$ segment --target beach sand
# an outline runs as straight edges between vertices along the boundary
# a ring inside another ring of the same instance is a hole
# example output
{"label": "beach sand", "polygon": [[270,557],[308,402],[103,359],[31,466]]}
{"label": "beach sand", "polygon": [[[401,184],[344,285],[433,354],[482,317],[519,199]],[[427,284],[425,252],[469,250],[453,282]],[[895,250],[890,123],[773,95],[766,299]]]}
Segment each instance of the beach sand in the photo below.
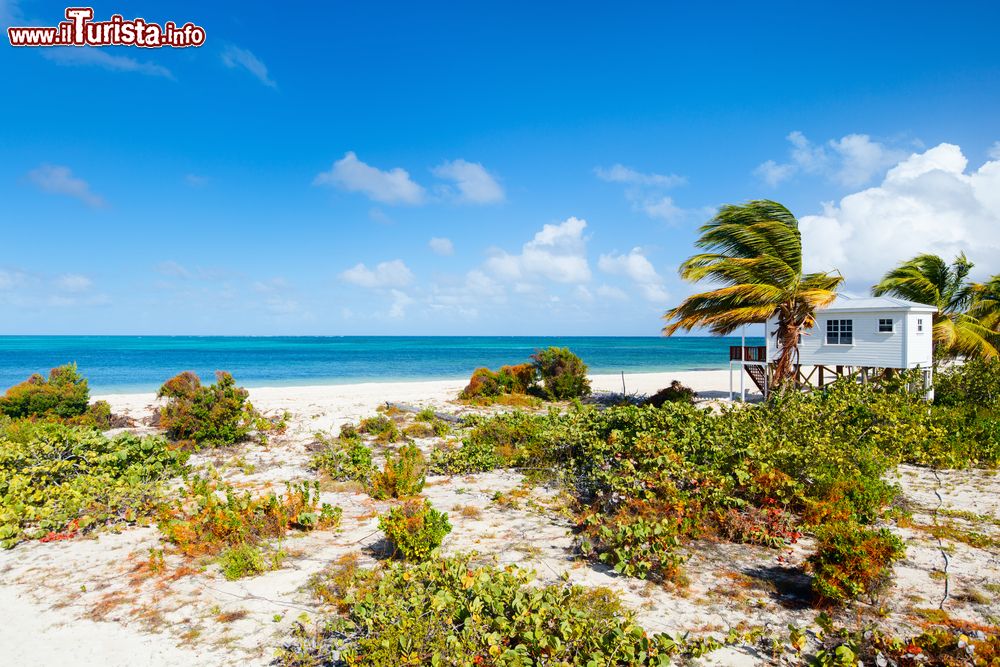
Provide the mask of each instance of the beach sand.
{"label": "beach sand", "polygon": [[[141,575],[150,549],[164,546],[155,527],[100,532],[90,537],[51,543],[27,542],[0,554],[0,653],[5,664],[101,666],[267,665],[301,613],[314,617],[317,607],[302,589],[312,575],[344,554],[358,553],[365,565],[375,564],[370,549],[380,539],[375,516],[390,506],[359,492],[326,489],[321,498],[344,509],[342,529],[287,538],[290,555],[283,568],[250,578],[227,582],[215,564],[182,577]],[[684,592],[617,575],[603,567],[574,558],[570,523],[558,512],[544,509],[559,501],[552,489],[521,486],[522,477],[513,471],[496,471],[469,476],[429,478],[423,496],[452,515],[453,530],[443,545],[445,553],[474,551],[534,570],[540,583],[558,582],[563,575],[586,586],[607,586],[618,592],[648,631],[723,633],[739,623],[770,627],[787,634],[786,626],[811,624],[816,610],[784,604],[768,572],[786,573],[792,586],[803,586],[799,567],[812,546],[807,538],[783,552],[753,546],[711,542],[692,544],[686,569],[692,582]],[[314,479],[308,447],[318,430],[331,431],[370,415],[387,401],[460,413],[471,409],[453,401],[465,381],[427,381],[323,386],[251,388],[251,401],[266,414],[291,412],[289,430],[266,446],[253,443],[194,454],[191,464],[213,464],[230,483],[247,488],[281,490],[286,480]],[[918,522],[927,523],[938,491],[947,507],[997,516],[998,478],[988,473],[943,470],[937,478],[919,469],[902,467],[899,478]],[[923,532],[907,531],[908,558],[897,567],[897,584],[887,604],[894,609],[937,606],[944,586],[935,573],[941,562],[940,546]],[[724,370],[624,375],[626,392],[650,394],[676,380],[696,389],[706,401],[728,396],[729,372]],[[981,591],[986,582],[1000,580],[996,554],[956,543],[951,554],[951,591]],[[94,396],[141,422],[150,418],[157,404],[153,393]],[[760,664],[760,660],[742,648],[713,652],[702,664]],[[951,601],[949,611],[982,622],[984,615],[1000,613],[997,601],[976,607]],[[596,391],[622,392],[621,375],[592,377]],[[518,504],[501,506],[494,498],[514,490],[529,495]],[[185,561],[167,550],[167,572],[176,571]],[[898,629],[908,623],[902,611],[885,621]],[[417,445],[429,450],[434,439],[417,439]]]}

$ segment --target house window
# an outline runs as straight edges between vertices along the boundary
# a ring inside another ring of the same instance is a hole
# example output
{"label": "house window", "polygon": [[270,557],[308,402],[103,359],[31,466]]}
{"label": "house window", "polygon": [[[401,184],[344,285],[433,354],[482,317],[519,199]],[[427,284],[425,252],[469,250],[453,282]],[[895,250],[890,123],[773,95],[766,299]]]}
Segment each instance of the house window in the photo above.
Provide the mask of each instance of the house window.
{"label": "house window", "polygon": [[917,333],[921,333],[924,331],[923,326],[923,319],[921,318],[917,318],[916,323],[916,327]]}
{"label": "house window", "polygon": [[848,319],[842,319],[840,320],[827,320],[826,343],[832,345],[853,345],[853,321]]}
{"label": "house window", "polygon": [[880,318],[878,322],[878,333],[893,333],[893,320],[890,318]]}

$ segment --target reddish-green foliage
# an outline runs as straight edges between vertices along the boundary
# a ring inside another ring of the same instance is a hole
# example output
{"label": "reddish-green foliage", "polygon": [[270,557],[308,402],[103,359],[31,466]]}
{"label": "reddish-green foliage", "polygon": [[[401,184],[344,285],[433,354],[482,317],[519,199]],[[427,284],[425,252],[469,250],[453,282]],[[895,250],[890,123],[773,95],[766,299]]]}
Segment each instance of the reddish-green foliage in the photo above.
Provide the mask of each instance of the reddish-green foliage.
{"label": "reddish-green foliage", "polygon": [[318,483],[287,484],[286,492],[280,496],[270,493],[262,497],[254,497],[247,491],[240,493],[230,486],[197,477],[190,480],[184,496],[162,509],[159,525],[166,538],[173,543],[186,555],[192,556],[218,553],[227,547],[256,544],[265,539],[282,537],[291,528],[304,530],[339,526],[341,510],[324,503],[320,506]]}
{"label": "reddish-green foliage", "polygon": [[893,563],[904,555],[905,549],[901,541],[886,529],[871,529],[852,522],[841,522],[825,526],[817,531],[816,552],[809,557],[808,564],[814,575],[813,586],[822,603],[842,604],[863,595],[874,595],[889,582]]}
{"label": "reddish-green foliage", "polygon": [[87,411],[89,395],[88,381],[79,374],[75,363],[51,369],[48,379],[39,374],[34,374],[27,380],[8,389],[5,395],[0,398],[0,413],[13,418],[51,418],[66,419],[82,415]]}
{"label": "reddish-green foliage", "polygon": [[265,427],[268,420],[263,420],[248,401],[248,391],[237,386],[231,374],[221,371],[216,374],[217,380],[215,384],[203,386],[196,374],[186,371],[168,380],[159,390],[158,397],[166,397],[168,401],[161,411],[160,424],[172,439],[194,447],[230,445],[245,439],[255,427]]}
{"label": "reddish-green foliage", "polygon": [[590,394],[591,390],[589,381],[586,376],[587,372],[587,367],[581,359],[567,348],[550,347],[536,353],[531,357],[538,376],[541,380],[546,397],[552,400],[564,400],[582,397]]}
{"label": "reddish-green foliage", "polygon": [[398,454],[387,453],[385,463],[382,471],[373,473],[371,483],[371,496],[377,499],[396,498],[403,498],[414,495],[420,492],[424,486],[426,474],[426,459],[420,449],[411,443],[399,447]]}
{"label": "reddish-green foliage", "polygon": [[427,500],[418,500],[414,499],[392,508],[385,514],[379,517],[379,527],[386,535],[394,554],[411,561],[422,561],[429,558],[434,549],[439,547],[444,537],[451,529],[447,514],[435,510]]}
{"label": "reddish-green foliage", "polygon": [[485,367],[475,370],[469,383],[460,395],[461,399],[493,398],[507,394],[526,394],[535,388],[537,379],[535,367],[531,364],[523,364],[502,366],[496,373]]}

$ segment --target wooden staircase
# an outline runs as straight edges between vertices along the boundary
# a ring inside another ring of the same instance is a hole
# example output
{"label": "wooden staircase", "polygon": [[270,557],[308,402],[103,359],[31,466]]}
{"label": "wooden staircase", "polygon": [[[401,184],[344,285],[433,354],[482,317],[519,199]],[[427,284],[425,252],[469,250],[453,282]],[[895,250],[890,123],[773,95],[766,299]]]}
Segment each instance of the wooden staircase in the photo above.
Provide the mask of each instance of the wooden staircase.
{"label": "wooden staircase", "polygon": [[741,364],[762,395],[766,396],[769,383],[769,368],[766,362],[767,346],[754,346],[750,347],[732,346],[730,350],[730,361],[753,362]]}
{"label": "wooden staircase", "polygon": [[762,395],[766,396],[767,378],[766,366],[754,365],[745,365],[744,367],[747,373]]}

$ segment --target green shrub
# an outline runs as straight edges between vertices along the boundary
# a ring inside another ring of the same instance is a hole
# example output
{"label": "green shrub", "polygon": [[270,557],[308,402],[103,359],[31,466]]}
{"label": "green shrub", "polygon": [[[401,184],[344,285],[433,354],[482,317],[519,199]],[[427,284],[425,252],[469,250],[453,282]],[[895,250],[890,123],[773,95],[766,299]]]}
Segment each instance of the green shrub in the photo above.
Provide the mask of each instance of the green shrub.
{"label": "green shrub", "polygon": [[591,390],[589,381],[586,376],[587,367],[580,358],[567,348],[550,347],[534,354],[531,358],[537,374],[541,380],[546,397],[552,400],[564,400],[583,397],[590,394]]}
{"label": "green shrub", "polygon": [[246,544],[240,544],[226,549],[219,555],[219,563],[224,577],[230,581],[261,574],[269,570],[264,555],[258,546]]}
{"label": "green shrub", "polygon": [[396,454],[387,452],[385,463],[382,471],[377,471],[373,474],[371,484],[371,494],[375,499],[398,498],[408,497],[419,493],[423,488],[426,476],[426,459],[420,449],[411,443],[401,446]]}
{"label": "green shrub", "polygon": [[638,667],[667,665],[671,655],[700,654],[719,646],[717,642],[691,643],[662,634],[648,635],[610,589],[555,584],[544,586],[532,585],[532,573],[518,568],[476,564],[467,555],[415,564],[392,563],[382,569],[353,571],[346,577],[335,571],[319,579],[320,586],[329,578],[337,579],[338,605],[346,612],[346,618],[333,617],[311,633],[302,625],[295,627],[293,642],[278,655],[281,666],[331,664],[337,656],[347,665],[592,665],[606,667]]}
{"label": "green shrub", "polygon": [[817,533],[816,551],[808,559],[808,565],[814,576],[813,587],[820,600],[827,603],[842,604],[864,595],[872,596],[886,586],[890,580],[893,563],[903,557],[905,550],[901,541],[886,529],[870,529],[851,522],[839,522],[822,527]]}
{"label": "green shrub", "polygon": [[372,462],[372,451],[358,438],[342,438],[331,441],[323,439],[325,446],[323,450],[314,455],[311,461],[311,467],[327,475],[330,479],[341,482],[354,481],[367,485],[375,469]]}
{"label": "green shrub", "polygon": [[467,474],[523,465],[529,462],[534,465],[545,465],[545,456],[541,453],[547,442],[544,431],[546,418],[515,411],[487,417],[474,416],[466,419],[464,425],[471,428],[459,448],[437,448],[432,453],[431,470],[438,474]]}
{"label": "green shrub", "polygon": [[485,367],[475,370],[466,388],[460,393],[459,398],[466,400],[485,398],[493,398],[508,394],[525,394],[535,389],[537,380],[535,367],[531,364],[523,364],[502,366],[496,373]]}
{"label": "green shrub", "polygon": [[447,514],[435,510],[427,500],[414,499],[393,507],[386,513],[379,517],[379,529],[384,532],[394,554],[407,560],[417,562],[427,560],[433,551],[439,547],[444,537],[451,529]]}
{"label": "green shrub", "polygon": [[381,415],[363,419],[357,429],[358,432],[376,436],[376,441],[380,443],[392,443],[401,439],[401,434],[395,422],[389,417]]}
{"label": "green shrub", "polygon": [[667,402],[674,402],[693,403],[697,394],[695,390],[682,384],[680,381],[675,380],[671,382],[670,386],[660,390],[644,401],[644,405],[651,405],[658,408]]}
{"label": "green shrub", "polygon": [[255,428],[262,426],[260,416],[249,402],[247,390],[237,386],[231,374],[221,371],[216,374],[217,383],[204,387],[196,374],[186,371],[168,380],[160,389],[156,396],[169,399],[160,414],[160,425],[173,440],[195,447],[210,447],[231,445],[246,439]]}
{"label": "green shrub", "polygon": [[934,380],[934,404],[940,406],[959,407],[993,410],[1000,410],[1000,359],[973,359],[938,371]]}
{"label": "green shrub", "polygon": [[165,494],[164,481],[182,472],[187,454],[169,449],[165,439],[124,434],[109,439],[92,429],[53,423],[20,421],[0,424],[0,547],[9,548],[26,539],[61,539],[105,524],[134,523],[150,520]]}
{"label": "green shrub", "polygon": [[0,414],[15,418],[70,418],[82,415],[87,411],[89,395],[88,381],[78,374],[76,363],[51,369],[48,379],[39,374],[34,374],[26,381],[9,388],[3,397],[0,397]]}

